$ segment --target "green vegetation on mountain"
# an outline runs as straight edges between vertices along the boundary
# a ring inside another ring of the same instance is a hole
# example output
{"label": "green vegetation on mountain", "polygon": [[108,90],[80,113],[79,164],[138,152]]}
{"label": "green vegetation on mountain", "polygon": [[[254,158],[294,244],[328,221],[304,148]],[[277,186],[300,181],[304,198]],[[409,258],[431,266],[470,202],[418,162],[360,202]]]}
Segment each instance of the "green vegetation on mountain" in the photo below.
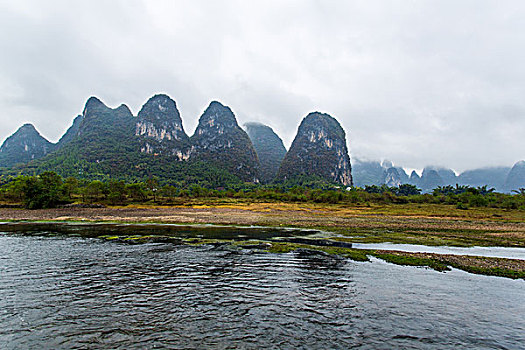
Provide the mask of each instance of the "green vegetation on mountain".
{"label": "green vegetation on mountain", "polygon": [[22,163],[26,163],[32,160],[41,158],[55,149],[56,145],[43,138],[32,124],[24,124],[12,135],[6,139],[0,148],[0,167],[10,167],[16,164]]}
{"label": "green vegetation on mountain", "polygon": [[199,123],[192,138],[191,136],[192,150],[191,157],[196,160],[203,161],[216,166],[223,167],[243,180],[249,182],[255,182],[259,181],[259,161],[256,153],[248,135],[239,126],[233,113],[230,108],[223,105],[213,100],[200,118]]}
{"label": "green vegetation on mountain", "polygon": [[95,97],[91,97],[87,102],[75,136],[56,151],[39,160],[20,168],[21,173],[32,174],[38,174],[45,171],[52,170],[63,176],[88,177],[106,175],[113,178],[117,178],[129,172],[134,165],[129,157],[130,154],[137,153],[133,135],[134,119],[128,107],[124,105],[114,109],[108,107]]}
{"label": "green vegetation on mountain", "polygon": [[258,123],[251,122],[244,125],[251,140],[260,162],[260,178],[262,183],[269,183],[276,177],[281,163],[286,153],[286,149],[280,137],[268,126]]}
{"label": "green vegetation on mountain", "polygon": [[71,125],[60,139],[57,144],[57,147],[60,148],[67,144],[77,136],[83,117],[82,115],[78,115],[73,121],[72,125]]}
{"label": "green vegetation on mountain", "polygon": [[318,176],[324,179],[347,186],[352,186],[352,181],[351,168],[346,141],[345,133],[337,120],[327,114],[315,112],[308,115],[304,118],[300,125],[296,136],[290,148],[282,162],[278,174],[278,179],[282,181],[292,179],[297,176]]}
{"label": "green vegetation on mountain", "polygon": [[[165,95],[156,95],[145,104],[137,117],[133,116],[127,106],[123,105],[114,109],[108,107],[94,96],[87,101],[82,115],[76,118],[71,126],[59,142],[59,146],[57,150],[40,159],[2,170],[3,176],[30,175],[37,175],[47,171],[54,171],[64,177],[74,177],[79,179],[107,181],[114,180],[124,180],[128,182],[138,182],[156,176],[162,184],[169,184],[184,187],[190,184],[211,188],[230,186],[237,186],[245,181],[254,181],[254,175],[249,173],[257,170],[257,158],[247,135],[236,123],[222,125],[218,130],[219,135],[209,132],[198,137],[198,144],[193,155],[189,137],[185,134],[175,102]],[[246,160],[246,154],[252,155],[251,163]]]}
{"label": "green vegetation on mountain", "polygon": [[435,188],[459,185],[478,187],[485,185],[498,191],[513,192],[525,187],[525,161],[517,162],[513,168],[497,167],[466,171],[458,176],[452,169],[431,166],[425,168],[421,177],[414,171],[408,176],[404,169],[389,162],[363,161],[357,160],[351,167],[344,132],[338,121],[326,114],[312,112],[302,121],[290,150],[286,152],[281,139],[269,127],[255,123],[246,124],[247,133],[240,128],[232,111],[218,102],[212,102],[200,118],[198,127],[191,138],[185,133],[176,103],[168,95],[158,94],[149,99],[135,118],[125,104],[113,109],[108,107],[95,97],[88,99],[82,114],[76,117],[67,131],[56,144],[49,142],[30,124],[26,124],[5,140],[0,149],[0,176],[37,175],[52,170],[65,178],[72,177],[84,180],[139,182],[156,176],[161,184],[185,187],[193,184],[211,189],[218,188],[242,188],[245,182],[268,184],[275,182],[284,188],[298,187],[332,189],[336,186],[348,186],[353,184],[359,187],[374,186],[396,188],[406,184],[411,184],[430,194]]}

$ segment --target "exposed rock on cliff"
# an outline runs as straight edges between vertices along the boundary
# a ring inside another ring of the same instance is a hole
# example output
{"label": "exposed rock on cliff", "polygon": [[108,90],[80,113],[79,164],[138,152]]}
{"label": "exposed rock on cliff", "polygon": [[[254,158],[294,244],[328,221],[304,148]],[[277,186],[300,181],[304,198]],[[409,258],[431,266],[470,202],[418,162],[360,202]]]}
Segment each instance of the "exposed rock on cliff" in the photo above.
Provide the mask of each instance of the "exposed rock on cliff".
{"label": "exposed rock on cliff", "polygon": [[401,177],[397,169],[393,167],[391,167],[386,170],[384,183],[388,186],[391,187],[396,187],[400,186],[403,182],[402,183]]}
{"label": "exposed rock on cliff", "polygon": [[160,94],[154,96],[147,101],[139,112],[135,126],[135,135],[139,140],[139,145],[140,152],[152,154],[174,156],[179,160],[189,160],[190,142],[188,137],[183,128],[181,117],[175,102],[167,95]]}
{"label": "exposed rock on cliff", "polygon": [[398,167],[394,166],[392,162],[388,160],[385,160],[381,163],[384,170],[384,178],[383,183],[390,187],[397,187],[403,184],[408,184],[409,178],[405,171],[402,167]]}
{"label": "exposed rock on cliff", "polygon": [[223,105],[216,101],[212,101],[208,107],[199,119],[199,123],[191,140],[192,147],[190,157],[195,160],[201,160],[224,168],[236,175],[245,181],[254,182],[259,181],[259,161],[257,155],[250,139],[246,132],[240,128],[233,113],[230,108]]}
{"label": "exposed rock on cliff", "polygon": [[297,134],[279,169],[278,178],[284,180],[293,178],[297,176],[318,176],[326,180],[348,186],[352,185],[351,165],[347,147],[345,133],[340,124],[334,118],[327,114],[315,112],[305,117],[299,126]]}

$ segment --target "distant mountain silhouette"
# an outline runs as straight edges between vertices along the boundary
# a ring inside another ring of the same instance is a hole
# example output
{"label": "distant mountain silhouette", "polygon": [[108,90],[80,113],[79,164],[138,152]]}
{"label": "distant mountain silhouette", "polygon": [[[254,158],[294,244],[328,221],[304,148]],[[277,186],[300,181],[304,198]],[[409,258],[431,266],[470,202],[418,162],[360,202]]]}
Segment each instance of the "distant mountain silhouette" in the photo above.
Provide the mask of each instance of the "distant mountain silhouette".
{"label": "distant mountain silhouette", "polygon": [[509,174],[511,167],[486,167],[488,168],[483,168],[468,170],[462,173],[458,177],[458,182],[460,185],[481,186],[487,185],[490,188],[494,188],[500,191],[504,191],[504,184],[508,174]]}
{"label": "distant mountain silhouette", "polygon": [[353,175],[355,186],[360,187],[364,187],[368,185],[387,185],[391,187],[396,187],[402,184],[409,183],[409,177],[402,167],[394,166],[392,162],[388,160],[384,160],[383,162],[354,159],[353,166]]}
{"label": "distant mountain silhouette", "polygon": [[261,182],[265,183],[269,183],[276,177],[281,163],[286,153],[286,149],[280,137],[268,126],[258,123],[251,122],[244,125],[258,156],[261,168],[260,173]]}
{"label": "distant mountain silhouette", "polygon": [[6,139],[0,148],[0,167],[9,167],[19,163],[26,163],[32,160],[41,158],[55,149],[56,145],[50,142],[39,134],[33,125],[28,123],[23,125],[13,134]]}
{"label": "distant mountain silhouette", "polygon": [[358,159],[354,159],[353,166],[353,173],[356,186],[361,187],[368,185],[381,185],[385,184],[391,187],[396,187],[400,184],[407,183],[414,185],[428,192],[437,187],[448,185],[455,186],[456,184],[476,187],[485,186],[501,191],[507,192],[525,186],[525,176],[521,171],[522,161],[515,164],[511,175],[511,167],[490,167],[467,170],[458,175],[451,169],[443,167],[433,166],[429,166],[425,167],[421,176],[418,175],[416,171],[412,171],[409,178],[403,168],[399,167],[393,167],[392,162],[388,161],[366,161]]}
{"label": "distant mountain silhouette", "polygon": [[516,190],[520,188],[525,188],[525,161],[521,160],[514,164],[507,177],[504,184],[504,188],[509,191]]}

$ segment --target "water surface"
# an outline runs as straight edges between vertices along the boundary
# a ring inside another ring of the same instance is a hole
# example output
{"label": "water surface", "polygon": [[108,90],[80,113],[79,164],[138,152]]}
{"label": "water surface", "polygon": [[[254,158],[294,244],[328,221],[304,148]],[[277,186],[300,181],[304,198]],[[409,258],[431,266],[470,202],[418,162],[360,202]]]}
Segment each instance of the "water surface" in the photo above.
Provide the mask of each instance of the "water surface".
{"label": "water surface", "polygon": [[489,257],[493,257],[525,260],[525,248],[513,247],[481,247],[477,246],[473,247],[461,247],[439,246],[430,246],[407,244],[379,243],[353,243],[353,248],[361,249],[382,250],[395,250],[409,252],[421,252],[442,254],[463,255],[469,255]]}
{"label": "water surface", "polygon": [[300,349],[304,348],[417,349],[523,349],[525,342],[525,281],[475,275],[455,270],[445,273],[419,268],[397,266],[378,261],[359,263],[316,254],[263,254],[247,250],[236,252],[219,247],[205,246],[197,247],[158,243],[131,245],[79,237],[50,237],[11,235],[0,235],[0,342],[2,349],[48,349],[237,348]]}

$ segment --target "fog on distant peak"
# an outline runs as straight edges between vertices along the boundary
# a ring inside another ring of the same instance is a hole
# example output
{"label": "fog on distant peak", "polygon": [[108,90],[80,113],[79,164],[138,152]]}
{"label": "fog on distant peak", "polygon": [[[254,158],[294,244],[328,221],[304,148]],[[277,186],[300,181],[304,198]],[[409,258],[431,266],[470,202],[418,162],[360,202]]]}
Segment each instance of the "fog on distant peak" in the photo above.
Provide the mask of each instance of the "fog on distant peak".
{"label": "fog on distant peak", "polygon": [[78,114],[89,96],[98,96],[109,106],[128,105],[135,115],[154,92],[162,91],[176,101],[184,124],[190,135],[196,127],[199,117],[212,100],[227,101],[241,126],[250,120],[270,125],[289,147],[301,121],[310,111],[325,111],[338,120],[346,132],[351,154],[364,159],[386,159],[410,169],[421,169],[430,164],[440,164],[459,173],[467,169],[490,166],[511,166],[524,157],[525,135],[525,3],[516,0],[483,2],[477,1],[329,1],[304,0],[280,1],[256,1],[178,2],[159,0],[101,1],[25,0],[0,3],[0,123],[0,139],[4,139],[25,122],[31,122],[48,140],[57,141]]}

